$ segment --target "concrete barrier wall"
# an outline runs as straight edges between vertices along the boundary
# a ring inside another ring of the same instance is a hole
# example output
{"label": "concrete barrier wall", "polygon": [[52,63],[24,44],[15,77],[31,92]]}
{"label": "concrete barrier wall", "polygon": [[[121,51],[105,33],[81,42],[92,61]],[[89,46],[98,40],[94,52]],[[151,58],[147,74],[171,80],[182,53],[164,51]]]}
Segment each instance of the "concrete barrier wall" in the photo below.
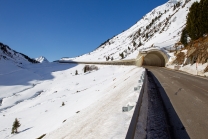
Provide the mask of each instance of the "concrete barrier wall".
{"label": "concrete barrier wall", "polygon": [[94,62],[92,61],[87,62],[89,61],[71,61],[59,60],[54,62],[65,63],[71,63],[86,64],[92,64],[107,65],[135,65],[135,59],[130,59],[132,60],[126,60],[112,61],[102,61],[98,62],[100,61],[95,61]]}
{"label": "concrete barrier wall", "polygon": [[148,92],[145,92],[145,89],[146,91],[145,87],[147,83],[147,78],[146,69],[144,75],[144,80],[141,91],[140,92],[136,107],[135,108],[134,113],[131,120],[129,128],[126,135],[126,139],[134,139],[136,128],[138,120],[139,114],[140,114],[140,110],[142,102],[143,94]]}

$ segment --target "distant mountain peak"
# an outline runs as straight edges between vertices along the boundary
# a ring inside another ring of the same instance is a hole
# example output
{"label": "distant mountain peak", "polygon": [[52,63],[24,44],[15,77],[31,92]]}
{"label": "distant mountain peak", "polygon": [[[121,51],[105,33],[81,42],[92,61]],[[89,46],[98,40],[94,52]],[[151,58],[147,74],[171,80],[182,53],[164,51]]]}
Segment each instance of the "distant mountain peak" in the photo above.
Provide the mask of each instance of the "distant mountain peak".
{"label": "distant mountain peak", "polygon": [[48,63],[49,61],[43,56],[41,56],[35,59],[35,60],[41,63]]}

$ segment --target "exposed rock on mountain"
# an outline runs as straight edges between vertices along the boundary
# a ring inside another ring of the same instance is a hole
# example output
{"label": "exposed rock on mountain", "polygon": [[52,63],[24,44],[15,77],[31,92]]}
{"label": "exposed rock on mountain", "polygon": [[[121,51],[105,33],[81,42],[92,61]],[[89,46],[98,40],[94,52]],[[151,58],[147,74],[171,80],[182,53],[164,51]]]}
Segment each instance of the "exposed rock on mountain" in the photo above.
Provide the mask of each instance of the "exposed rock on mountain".
{"label": "exposed rock on mountain", "polygon": [[14,50],[13,50],[8,46],[2,43],[0,43],[0,61],[2,60],[6,60],[19,64],[35,63],[39,63],[39,62],[31,58],[24,54],[17,52]]}

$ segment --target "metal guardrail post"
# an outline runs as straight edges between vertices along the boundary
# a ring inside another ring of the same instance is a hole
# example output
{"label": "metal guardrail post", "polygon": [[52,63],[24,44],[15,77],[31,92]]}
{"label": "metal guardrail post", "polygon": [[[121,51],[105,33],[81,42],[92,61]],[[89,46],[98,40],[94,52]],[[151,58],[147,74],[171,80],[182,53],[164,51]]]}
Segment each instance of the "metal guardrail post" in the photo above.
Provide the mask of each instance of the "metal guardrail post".
{"label": "metal guardrail post", "polygon": [[127,130],[126,138],[124,139],[134,139],[136,127],[137,125],[139,115],[142,102],[142,100],[144,92],[145,85],[147,82],[147,77],[146,68],[145,70],[144,77],[144,81],[142,87],[137,103],[136,107],[135,108],[134,113],[131,120],[128,131]]}

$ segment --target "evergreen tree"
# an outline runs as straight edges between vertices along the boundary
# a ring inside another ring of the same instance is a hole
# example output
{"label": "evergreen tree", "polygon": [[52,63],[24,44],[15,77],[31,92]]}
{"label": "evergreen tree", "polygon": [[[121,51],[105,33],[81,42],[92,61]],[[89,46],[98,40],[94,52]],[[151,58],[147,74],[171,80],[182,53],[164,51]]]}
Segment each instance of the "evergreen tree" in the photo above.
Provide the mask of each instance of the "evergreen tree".
{"label": "evergreen tree", "polygon": [[78,75],[78,71],[76,69],[75,74],[76,75]]}
{"label": "evergreen tree", "polygon": [[106,58],[106,60],[107,62],[110,58],[108,55]]}
{"label": "evergreen tree", "polygon": [[176,5],[174,5],[173,12],[176,8]]}
{"label": "evergreen tree", "polygon": [[17,118],[15,118],[15,121],[13,123],[12,130],[11,134],[18,133],[18,130],[17,130],[21,125]]}
{"label": "evergreen tree", "polygon": [[138,47],[142,46],[142,44],[140,40]]}
{"label": "evergreen tree", "polygon": [[[208,33],[208,4],[208,0],[201,0],[200,3],[196,2],[193,3],[189,10],[190,12],[188,13],[187,22],[186,28],[187,34],[192,40],[195,40],[201,37],[205,34]],[[184,39],[185,34],[183,32],[181,38],[182,39]],[[184,40],[182,40],[180,41],[183,43]]]}
{"label": "evergreen tree", "polygon": [[133,46],[135,47],[136,46],[136,42],[134,40],[133,42]]}
{"label": "evergreen tree", "polygon": [[76,69],[75,74],[76,75],[78,75],[78,71]]}
{"label": "evergreen tree", "polygon": [[66,103],[62,102],[62,106],[65,106],[65,104]]}
{"label": "evergreen tree", "polygon": [[190,12],[188,14],[187,23],[187,27],[186,25],[188,33],[188,35],[192,38],[190,39],[195,40],[199,38],[202,34],[202,32],[200,32],[199,16],[200,14],[199,8],[199,4],[198,2],[194,2],[192,6],[190,8]]}
{"label": "evergreen tree", "polygon": [[137,33],[138,33],[139,37],[141,34],[141,29],[139,29]]}
{"label": "evergreen tree", "polygon": [[122,60],[124,57],[123,51],[121,54],[118,55],[121,56]]}
{"label": "evergreen tree", "polygon": [[145,37],[147,40],[149,36],[148,33],[146,33]]}
{"label": "evergreen tree", "polygon": [[185,46],[186,46],[188,42],[187,41],[188,33],[186,28],[185,27],[182,31],[181,38],[180,37],[180,42]]}
{"label": "evergreen tree", "polygon": [[204,33],[208,33],[208,0],[201,0],[199,4],[200,9],[198,10],[200,10],[200,14],[199,18],[200,22],[200,29],[202,33],[201,35],[206,34]]}

